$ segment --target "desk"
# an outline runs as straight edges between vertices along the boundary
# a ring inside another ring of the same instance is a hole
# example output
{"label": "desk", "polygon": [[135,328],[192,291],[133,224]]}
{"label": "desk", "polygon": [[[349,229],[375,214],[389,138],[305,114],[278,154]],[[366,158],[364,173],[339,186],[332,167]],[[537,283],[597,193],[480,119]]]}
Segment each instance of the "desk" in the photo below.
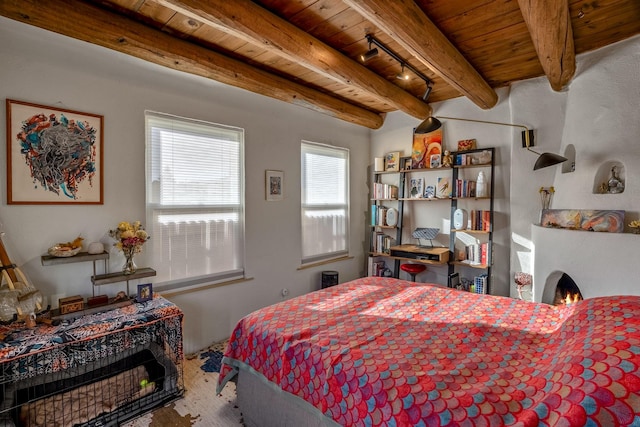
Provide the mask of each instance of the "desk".
{"label": "desk", "polygon": [[[64,378],[65,384],[80,373],[86,377],[89,371],[109,366],[145,349],[151,351],[162,367],[164,384],[147,398],[143,405],[144,413],[151,408],[150,404],[162,403],[182,395],[184,391],[182,376],[183,348],[182,337],[182,324],[183,314],[179,308],[162,297],[157,296],[152,300],[67,320],[56,326],[41,324],[34,328],[17,328],[13,325],[0,326],[0,333],[6,337],[0,343],[0,364],[2,371],[0,383],[2,398],[0,409],[0,423],[16,416],[17,407],[25,402],[16,402],[16,396],[20,388],[32,388]],[[117,422],[140,414],[131,414],[132,407],[127,407],[125,411],[116,411]]]}

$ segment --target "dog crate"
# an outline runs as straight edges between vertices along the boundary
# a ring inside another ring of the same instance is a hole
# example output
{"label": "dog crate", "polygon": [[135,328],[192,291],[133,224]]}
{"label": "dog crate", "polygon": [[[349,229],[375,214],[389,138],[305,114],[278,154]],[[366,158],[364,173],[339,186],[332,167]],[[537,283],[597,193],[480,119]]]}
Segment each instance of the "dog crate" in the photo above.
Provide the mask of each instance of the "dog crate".
{"label": "dog crate", "polygon": [[[21,343],[13,347],[0,347],[0,354],[7,355],[11,352],[27,352],[2,363],[2,378],[0,384],[0,427],[117,426],[126,421],[183,396],[181,314],[166,316],[166,303],[160,311],[129,313],[109,319],[114,313],[106,313],[96,324],[95,319],[80,319],[74,322],[81,329],[63,326],[39,342],[36,337],[26,338],[26,345],[20,334],[37,331],[18,331],[17,341]],[[97,331],[103,327],[116,328],[111,331],[86,335],[83,320],[88,328]],[[60,339],[68,341],[61,344],[51,344],[52,336],[54,341]]]}

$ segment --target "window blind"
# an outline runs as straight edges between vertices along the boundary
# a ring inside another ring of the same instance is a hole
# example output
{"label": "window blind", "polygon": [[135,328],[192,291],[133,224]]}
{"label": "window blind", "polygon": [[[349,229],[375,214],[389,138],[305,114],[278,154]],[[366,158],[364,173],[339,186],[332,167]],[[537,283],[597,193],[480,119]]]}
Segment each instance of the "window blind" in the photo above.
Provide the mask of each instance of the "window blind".
{"label": "window blind", "polygon": [[349,185],[348,181],[349,167],[349,151],[345,149],[311,142],[303,141],[301,145],[301,169],[302,263],[310,263],[337,257],[347,254],[349,245]]}
{"label": "window blind", "polygon": [[147,185],[147,223],[152,225],[146,229],[153,238],[147,243],[157,275],[158,288],[170,289],[243,277],[244,270],[244,183],[243,160],[244,131],[241,129],[153,112],[146,112]]}

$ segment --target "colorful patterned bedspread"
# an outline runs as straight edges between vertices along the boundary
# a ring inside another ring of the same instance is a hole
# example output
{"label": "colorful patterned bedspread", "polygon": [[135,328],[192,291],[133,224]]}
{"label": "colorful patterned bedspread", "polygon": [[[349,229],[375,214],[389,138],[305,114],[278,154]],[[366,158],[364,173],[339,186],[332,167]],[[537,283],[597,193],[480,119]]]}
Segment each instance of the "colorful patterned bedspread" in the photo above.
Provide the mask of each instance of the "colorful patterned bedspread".
{"label": "colorful patterned bedspread", "polygon": [[112,355],[152,342],[162,343],[167,351],[171,352],[171,358],[178,364],[182,359],[182,311],[174,304],[159,296],[155,296],[152,300],[102,312],[64,321],[57,326],[41,324],[34,328],[16,328],[15,324],[0,326],[0,333],[6,337],[0,341],[0,365],[2,369],[2,383],[14,381],[46,373],[56,372]]}
{"label": "colorful patterned bedspread", "polygon": [[236,327],[225,352],[218,390],[235,374],[237,367],[246,364],[286,391],[304,399],[328,417],[345,426],[623,426],[640,426],[640,297],[626,296],[592,298],[567,306],[555,307],[502,297],[476,294],[389,278],[372,277],[360,279],[318,291],[259,310],[243,318]]}

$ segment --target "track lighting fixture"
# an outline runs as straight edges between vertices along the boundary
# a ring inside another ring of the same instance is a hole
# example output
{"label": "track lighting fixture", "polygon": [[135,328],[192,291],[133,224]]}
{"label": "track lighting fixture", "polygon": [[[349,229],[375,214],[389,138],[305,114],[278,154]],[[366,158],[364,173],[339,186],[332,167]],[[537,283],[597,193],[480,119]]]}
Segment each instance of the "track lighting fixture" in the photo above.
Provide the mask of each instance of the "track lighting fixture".
{"label": "track lighting fixture", "polygon": [[[365,35],[369,45],[369,51],[360,55],[360,58],[364,63],[378,54],[378,47],[398,62],[399,62],[403,70],[396,77],[401,80],[409,80],[410,76],[405,69],[409,70],[424,81],[427,86],[426,92],[421,99],[426,102],[430,94],[433,87],[431,80],[419,71],[403,60],[400,56],[376,39],[370,34]],[[372,45],[378,46],[372,49]]]}

